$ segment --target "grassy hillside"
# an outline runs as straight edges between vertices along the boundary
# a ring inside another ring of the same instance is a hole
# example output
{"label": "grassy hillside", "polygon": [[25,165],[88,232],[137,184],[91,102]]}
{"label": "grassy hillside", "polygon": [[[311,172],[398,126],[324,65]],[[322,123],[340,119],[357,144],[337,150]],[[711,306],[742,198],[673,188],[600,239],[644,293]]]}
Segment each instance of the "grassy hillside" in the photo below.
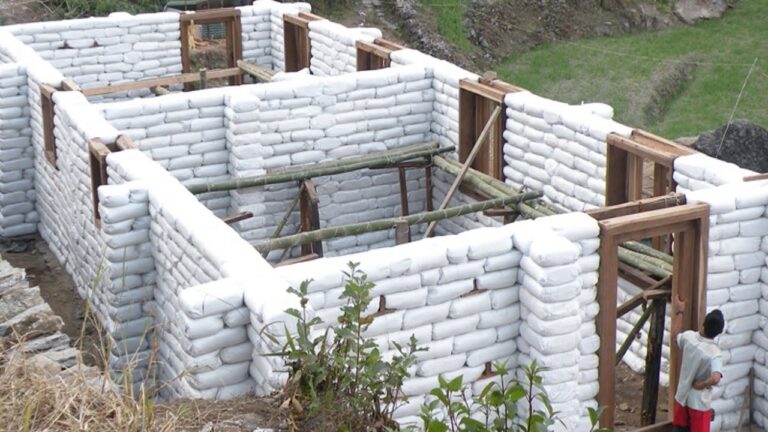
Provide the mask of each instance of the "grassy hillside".
{"label": "grassy hillside", "polygon": [[[768,127],[768,42],[768,1],[746,0],[740,2],[721,19],[699,23],[694,26],[681,26],[658,32],[633,34],[551,44],[522,55],[513,55],[498,64],[496,70],[504,79],[541,95],[573,103],[599,101],[614,105],[617,119],[630,125],[646,128],[671,138],[692,135],[721,126],[728,120],[753,62],[758,60],[746,84],[734,118],[745,118]],[[674,76],[682,62],[688,63],[694,77],[674,89],[672,98],[664,102],[659,116],[651,120],[636,109],[637,105],[648,101],[648,94],[668,85],[662,82],[665,77]]]}
{"label": "grassy hillside", "polygon": [[456,47],[464,51],[469,52],[474,51],[474,46],[470,41],[468,37],[468,32],[463,21],[466,8],[469,0],[422,0],[421,2],[433,16],[437,24],[437,30],[445,39]]}

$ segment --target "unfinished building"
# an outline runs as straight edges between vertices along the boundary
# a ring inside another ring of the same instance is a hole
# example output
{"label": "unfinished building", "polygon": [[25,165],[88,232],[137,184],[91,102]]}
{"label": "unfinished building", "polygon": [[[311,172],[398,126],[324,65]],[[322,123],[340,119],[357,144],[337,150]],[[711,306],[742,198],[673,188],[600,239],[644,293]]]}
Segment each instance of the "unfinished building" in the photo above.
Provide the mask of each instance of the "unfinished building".
{"label": "unfinished building", "polygon": [[[535,360],[548,368],[543,382],[569,430],[588,430],[587,406],[607,405],[602,424],[613,425],[616,356],[646,376],[644,408],[655,405],[659,381],[674,390],[679,361],[677,349],[669,344],[667,301],[674,294],[686,300],[685,328],[696,328],[706,308],[720,307],[728,323],[719,343],[726,355],[725,378],[715,391],[713,430],[732,430],[749,419],[766,428],[768,412],[765,318],[767,314],[768,186],[758,174],[686,149],[652,134],[612,121],[613,110],[605,104],[567,105],[384,40],[377,29],[347,28],[310,13],[309,5],[260,0],[248,7],[190,14],[159,13],[13,25],[0,28],[0,234],[5,237],[39,232],[75,281],[81,296],[90,300],[112,343],[109,367],[117,378],[131,365],[130,379],[138,386],[148,379],[162,381],[163,397],[228,398],[250,393],[268,394],[286,379],[261,329],[287,318],[283,311],[297,302],[285,289],[311,277],[310,307],[328,324],[339,314],[345,263],[356,260],[376,285],[370,332],[384,352],[413,335],[426,347],[404,388],[411,400],[395,414],[402,423],[414,422],[423,398],[437,383],[437,377],[462,375],[475,391],[494,378],[488,365],[500,361],[513,366]],[[191,72],[189,26],[220,22],[225,28],[227,69]],[[667,430],[670,424],[647,408],[642,415],[650,430]],[[642,199],[644,162],[651,164],[654,198]],[[192,83],[225,78],[229,86],[192,91]],[[158,367],[149,367],[151,337],[157,338]]]}

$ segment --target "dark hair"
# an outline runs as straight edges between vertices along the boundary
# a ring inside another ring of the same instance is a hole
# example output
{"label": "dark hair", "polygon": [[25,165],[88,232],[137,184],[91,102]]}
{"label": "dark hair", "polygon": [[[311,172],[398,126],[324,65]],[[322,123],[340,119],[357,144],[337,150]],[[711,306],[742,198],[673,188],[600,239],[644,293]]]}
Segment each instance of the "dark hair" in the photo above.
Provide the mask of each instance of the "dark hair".
{"label": "dark hair", "polygon": [[704,336],[708,338],[712,339],[721,334],[724,328],[724,318],[723,314],[719,309],[715,309],[708,313],[705,318],[703,326],[704,328]]}

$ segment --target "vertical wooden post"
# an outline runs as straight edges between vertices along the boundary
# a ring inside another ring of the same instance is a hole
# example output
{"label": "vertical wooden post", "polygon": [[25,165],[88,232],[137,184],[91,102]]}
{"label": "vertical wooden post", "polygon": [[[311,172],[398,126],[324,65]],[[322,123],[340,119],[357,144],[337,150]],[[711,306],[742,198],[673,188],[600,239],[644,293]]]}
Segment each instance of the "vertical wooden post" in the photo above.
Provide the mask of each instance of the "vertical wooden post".
{"label": "vertical wooden post", "polygon": [[601,230],[600,259],[598,289],[598,299],[600,307],[597,323],[597,332],[600,338],[600,346],[598,351],[599,363],[599,383],[598,404],[606,408],[600,420],[601,427],[613,427],[615,411],[615,373],[616,367],[614,361],[616,354],[616,318],[618,267],[618,243],[612,235],[604,235],[605,230],[601,222]]}
{"label": "vertical wooden post", "polygon": [[627,201],[634,201],[642,198],[643,174],[643,157],[629,153],[627,159],[627,167],[626,171],[627,181],[627,193],[626,191]]}
{"label": "vertical wooden post", "polygon": [[400,193],[401,216],[409,216],[409,206],[408,199],[407,184],[405,168],[401,167],[398,167]]}
{"label": "vertical wooden post", "polygon": [[426,207],[427,211],[433,211],[433,196],[432,173],[432,169],[431,165],[425,168],[426,174],[425,172],[426,178]]}
{"label": "vertical wooden post", "polygon": [[[315,186],[311,180],[304,180],[301,185],[300,189],[301,199],[300,197],[301,232],[312,231],[320,229],[319,209],[318,208],[319,198]],[[302,255],[308,255],[314,253],[321,257],[323,256],[322,240],[319,240],[301,245]]]}
{"label": "vertical wooden post", "polygon": [[656,412],[658,397],[663,342],[664,326],[666,307],[666,299],[655,299],[652,303],[653,314],[648,335],[643,392],[641,410],[641,425],[646,426],[656,423]]}
{"label": "vertical wooden post", "polygon": [[199,70],[200,76],[200,90],[207,89],[208,85],[208,80],[207,69],[203,68]]}
{"label": "vertical wooden post", "polygon": [[[654,163],[654,172],[653,197],[662,196],[672,192],[669,188],[669,179],[671,174],[671,170],[662,164]],[[668,253],[670,244],[670,235],[664,235],[662,236],[654,237],[652,240],[652,246],[657,250]]]}
{"label": "vertical wooden post", "polygon": [[407,221],[402,220],[396,223],[395,230],[395,236],[396,244],[401,244],[407,243],[411,242],[410,227]]}

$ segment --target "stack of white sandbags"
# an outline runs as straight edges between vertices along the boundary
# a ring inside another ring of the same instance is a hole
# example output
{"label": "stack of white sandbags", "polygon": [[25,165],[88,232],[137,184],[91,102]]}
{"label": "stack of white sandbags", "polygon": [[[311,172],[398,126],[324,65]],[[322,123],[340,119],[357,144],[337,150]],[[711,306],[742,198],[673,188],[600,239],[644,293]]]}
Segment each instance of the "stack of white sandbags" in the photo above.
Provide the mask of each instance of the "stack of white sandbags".
{"label": "stack of white sandbags", "polygon": [[178,13],[162,13],[144,14],[133,16],[126,13],[116,13],[107,17],[19,24],[4,28],[16,36],[65,75],[84,87],[98,87],[120,82],[131,81],[181,73],[179,18]]}
{"label": "stack of white sandbags", "polygon": [[[225,137],[227,132],[224,122],[224,96],[228,89],[211,89],[201,91],[172,94],[150,99],[140,99],[94,105],[112,125],[131,138],[139,149],[164,168],[185,186],[230,179],[228,171],[229,153]],[[218,216],[225,216],[231,203],[228,192],[215,192],[199,195],[198,199]]]}
{"label": "stack of white sandbags", "polygon": [[699,190],[727,184],[741,182],[745,176],[757,174],[754,171],[743,169],[732,163],[726,162],[706,155],[702,153],[697,153],[692,155],[682,156],[675,159],[673,177],[677,185],[677,192],[686,192]]}
{"label": "stack of white sandbags", "polygon": [[383,37],[381,31],[374,28],[348,28],[340,24],[325,20],[309,21],[309,35],[311,52],[310,67],[312,74],[323,76],[332,76],[355,72],[357,68],[357,50],[356,45],[357,41],[372,42],[377,38]]}
{"label": "stack of white sandbags", "polygon": [[[405,49],[392,52],[391,57],[391,66],[396,67],[410,65],[423,65],[433,77],[432,84],[435,96],[433,106],[431,130],[439,143],[443,146],[459,146],[458,132],[459,83],[462,79],[477,82],[480,77],[476,74],[468,71],[448,62],[411,49]],[[447,157],[457,158],[457,153],[448,155]]]}
{"label": "stack of white sandbags", "polygon": [[[341,159],[429,141],[433,94],[430,78],[421,66],[363,72],[354,76],[317,78],[309,82],[287,81],[253,86],[250,93],[230,94],[225,97],[226,139],[230,154],[230,169],[233,177],[257,175],[268,169]],[[394,171],[358,171],[315,180],[320,194],[320,226],[331,226],[343,223],[366,221],[399,214],[398,179]],[[243,237],[254,242],[270,237],[281,218],[296,196],[296,185],[286,184],[231,192],[231,212],[252,211],[256,217],[236,225]],[[410,169],[406,176],[410,209],[414,211],[424,208],[425,186],[421,172]],[[340,253],[349,253],[374,244],[391,244],[392,236],[378,233],[354,241],[344,240],[338,245],[327,245]]]}
{"label": "stack of white sandbags", "polygon": [[296,16],[301,12],[311,12],[311,6],[307,3],[280,3],[268,0],[261,0],[257,3],[270,3],[271,42],[270,51],[272,58],[272,68],[278,71],[285,71],[284,26],[284,15]]}
{"label": "stack of white sandbags", "polygon": [[[768,184],[764,182],[736,183],[687,193],[688,202],[704,202],[710,204],[709,255],[707,285],[707,309],[720,308],[726,319],[725,333],[716,339],[724,354],[724,378],[713,394],[713,408],[718,414],[712,427],[716,430],[731,430],[736,429],[749,380],[748,375],[754,359],[764,358],[767,346],[765,329],[765,315],[759,312],[759,303],[765,290],[766,248],[765,237],[768,233],[768,219],[765,213],[768,202]],[[760,379],[760,360],[754,367],[757,373],[756,389],[765,384],[765,375]],[[756,344],[760,349],[759,355],[755,356]],[[741,415],[743,421],[749,417]]]}
{"label": "stack of white sandbags", "polygon": [[[309,303],[317,315],[328,325],[334,325],[343,305],[339,297],[343,289],[347,261],[360,262],[361,268],[376,285],[372,292],[373,300],[366,314],[374,314],[375,318],[365,336],[374,338],[386,358],[395,354],[393,343],[407,344],[411,335],[415,336],[418,344],[430,349],[417,355],[418,360],[403,388],[411,402],[397,411],[395,416],[405,423],[413,422],[427,393],[438,384],[438,374],[452,379],[461,374],[474,391],[479,392],[488,380],[478,380],[489,362],[501,361],[511,367],[516,365],[516,338],[519,334],[519,313],[517,276],[521,253],[513,249],[511,229],[507,227],[472,230],[456,236],[440,237],[350,256],[321,259],[275,269],[277,274],[295,288],[305,279],[314,279],[309,286]],[[385,311],[378,311],[383,303]]]}
{"label": "stack of white sandbags", "polygon": [[34,183],[34,155],[31,143],[30,112],[28,101],[27,75],[24,67],[15,63],[0,65],[0,180],[0,235],[7,237],[35,233],[39,216],[35,208]]}
{"label": "stack of white sandbags", "polygon": [[595,220],[583,214],[575,213],[519,223],[522,227],[515,234],[515,247],[522,251],[520,296],[522,323],[518,343],[521,353],[518,360],[521,365],[534,361],[549,369],[542,373],[542,382],[547,391],[554,408],[568,424],[586,425],[586,406],[594,406],[594,398],[597,393],[597,359],[595,355],[599,345],[593,318],[597,315],[596,293],[597,273],[599,258],[595,253],[599,244],[599,229]]}
{"label": "stack of white sandbags", "polygon": [[110,341],[109,365],[116,382],[123,384],[129,377],[132,383],[140,384],[146,376],[149,361],[153,322],[149,314],[149,307],[154,298],[156,272],[152,255],[149,230],[151,221],[148,206],[148,184],[132,182],[119,185],[107,185],[99,188],[99,210],[101,221],[101,235],[105,246],[104,253],[106,264],[103,278],[105,283],[98,285],[90,297],[92,305]]}
{"label": "stack of white sandbags", "polygon": [[271,13],[272,5],[277,2],[260,0],[255,2],[250,6],[237,7],[240,11],[241,15],[240,19],[242,31],[242,58],[247,61],[254,62],[272,69],[272,55],[271,57],[272,35]]}
{"label": "stack of white sandbags", "polygon": [[503,148],[505,164],[504,171],[507,183],[517,187],[525,187],[544,192],[546,198],[567,209],[580,211],[604,205],[606,154],[606,136],[611,132],[628,138],[633,130],[612,120],[613,109],[603,104],[592,104],[581,106],[572,106],[523,91],[505,96],[507,121],[504,135],[505,143]]}

